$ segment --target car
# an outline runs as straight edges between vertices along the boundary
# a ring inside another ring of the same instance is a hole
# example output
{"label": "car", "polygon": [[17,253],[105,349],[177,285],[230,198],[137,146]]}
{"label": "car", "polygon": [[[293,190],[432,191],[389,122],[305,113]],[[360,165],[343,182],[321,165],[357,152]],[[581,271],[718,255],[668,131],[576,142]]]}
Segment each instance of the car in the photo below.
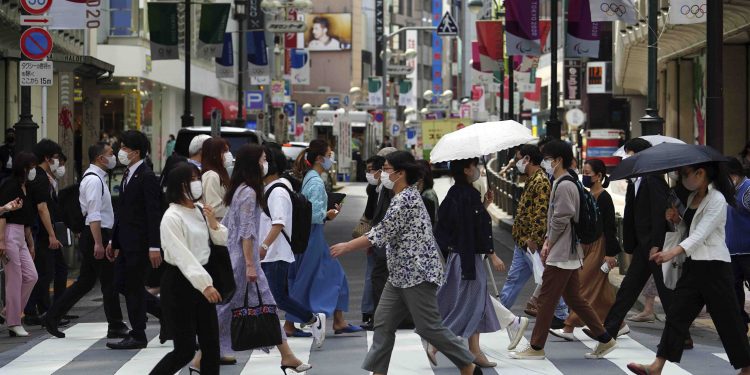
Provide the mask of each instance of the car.
{"label": "car", "polygon": [[[238,149],[245,144],[262,144],[269,141],[263,134],[254,130],[244,128],[224,126],[220,128],[220,137],[228,141],[231,153],[236,154]],[[203,126],[195,126],[191,127],[181,128],[178,132],[176,140],[175,152],[186,157],[189,157],[188,153],[189,145],[193,138],[200,134],[211,135],[211,127]]]}
{"label": "car", "polygon": [[300,153],[304,151],[309,146],[309,142],[290,142],[282,145],[282,149],[286,157],[290,163],[294,163],[298,157]]}

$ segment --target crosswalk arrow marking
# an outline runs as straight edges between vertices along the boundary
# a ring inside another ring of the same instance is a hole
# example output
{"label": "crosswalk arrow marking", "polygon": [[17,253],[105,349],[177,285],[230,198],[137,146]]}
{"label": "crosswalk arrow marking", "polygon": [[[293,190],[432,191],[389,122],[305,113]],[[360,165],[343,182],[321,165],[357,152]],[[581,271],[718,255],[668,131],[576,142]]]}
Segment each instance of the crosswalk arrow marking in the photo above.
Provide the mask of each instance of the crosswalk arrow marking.
{"label": "crosswalk arrow marking", "polygon": [[440,36],[457,36],[459,30],[457,24],[452,16],[450,12],[446,12],[443,16],[439,25],[437,28],[437,34]]}

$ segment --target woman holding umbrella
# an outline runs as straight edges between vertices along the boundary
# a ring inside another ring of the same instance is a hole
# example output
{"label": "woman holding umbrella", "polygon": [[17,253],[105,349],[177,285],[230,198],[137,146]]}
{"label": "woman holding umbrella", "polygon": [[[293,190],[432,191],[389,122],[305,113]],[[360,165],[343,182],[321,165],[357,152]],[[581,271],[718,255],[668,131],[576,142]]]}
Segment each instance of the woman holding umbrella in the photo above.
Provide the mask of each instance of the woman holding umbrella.
{"label": "woman holding umbrella", "polygon": [[734,190],[723,163],[717,162],[706,162],[682,167],[680,171],[684,187],[691,191],[685,213],[681,217],[675,207],[666,209],[666,219],[675,225],[677,231],[684,239],[677,245],[654,254],[649,258],[659,264],[667,262],[682,254],[686,256],[682,273],[675,287],[673,301],[667,313],[666,323],[658,349],[656,359],[650,364],[629,363],[628,369],[638,375],[660,375],[667,361],[679,362],[683,351],[684,341],[688,334],[688,329],[705,304],[708,308],[730,362],[734,368],[742,370],[738,374],[750,374],[750,349],[733,289],[733,280],[730,254],[725,243],[725,226],[727,214],[727,204],[734,204]]}

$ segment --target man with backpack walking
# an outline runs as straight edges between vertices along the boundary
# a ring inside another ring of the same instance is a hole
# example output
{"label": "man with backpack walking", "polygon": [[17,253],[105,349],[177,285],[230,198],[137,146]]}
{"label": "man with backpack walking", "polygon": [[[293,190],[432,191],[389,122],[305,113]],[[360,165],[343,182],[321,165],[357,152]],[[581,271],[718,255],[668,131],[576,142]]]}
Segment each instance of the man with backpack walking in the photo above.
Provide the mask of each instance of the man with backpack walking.
{"label": "man with backpack walking", "polygon": [[[582,251],[579,245],[579,239],[584,241],[588,238],[580,238],[583,233],[587,237],[589,229],[576,230],[577,226],[581,227],[585,225],[583,218],[590,222],[589,214],[596,211],[596,207],[590,205],[593,201],[586,199],[581,199],[583,188],[568,172],[573,159],[572,148],[562,141],[555,140],[546,144],[543,151],[544,159],[541,165],[554,179],[547,218],[548,223],[546,237],[541,252],[542,261],[546,264],[543,276],[543,282],[538,300],[538,313],[529,346],[519,351],[511,352],[510,356],[515,359],[545,359],[544,347],[552,320],[555,307],[562,295],[570,308],[575,311],[589,328],[599,343],[593,351],[584,356],[589,359],[602,358],[616,347],[616,341],[607,333],[598,317],[587,301],[582,298],[580,289],[579,272],[582,265]],[[595,225],[596,221],[595,215],[593,219]]]}
{"label": "man with backpack walking", "polygon": [[[60,205],[62,210],[73,212],[77,209],[80,216],[79,223],[68,223],[72,230],[81,229],[80,242],[81,262],[79,278],[65,292],[60,299],[55,301],[51,306],[45,317],[45,327],[50,334],[63,339],[66,335],[58,330],[59,320],[84,296],[92,289],[98,279],[101,286],[104,309],[108,324],[107,338],[123,338],[128,336],[128,329],[123,320],[118,295],[114,289],[114,272],[113,259],[105,258],[105,245],[109,242],[114,221],[114,214],[109,190],[104,182],[107,177],[107,171],[115,167],[116,162],[111,145],[103,142],[99,142],[89,147],[90,166],[83,176],[79,186],[71,186],[69,191],[60,191]],[[77,190],[80,194],[71,194]],[[74,198],[79,203],[71,202]]]}
{"label": "man with backpack walking", "polygon": [[[267,278],[271,292],[279,308],[305,321],[311,328],[315,346],[320,348],[325,338],[325,314],[313,312],[289,295],[288,286],[288,277],[290,265],[295,262],[294,252],[299,249],[293,249],[293,239],[299,232],[306,231],[309,239],[310,222],[306,225],[294,219],[299,216],[294,212],[305,211],[304,203],[296,200],[299,195],[294,193],[290,182],[283,178],[279,178],[279,174],[286,168],[286,157],[282,152],[266,146],[265,150],[268,164],[268,171],[264,179],[265,190],[264,195],[266,205],[261,215],[259,233],[262,240],[260,247],[261,266]],[[293,331],[286,330],[286,335],[292,337],[303,337],[311,335],[294,327]],[[311,217],[311,205],[306,216]],[[308,245],[305,240],[304,247]]]}

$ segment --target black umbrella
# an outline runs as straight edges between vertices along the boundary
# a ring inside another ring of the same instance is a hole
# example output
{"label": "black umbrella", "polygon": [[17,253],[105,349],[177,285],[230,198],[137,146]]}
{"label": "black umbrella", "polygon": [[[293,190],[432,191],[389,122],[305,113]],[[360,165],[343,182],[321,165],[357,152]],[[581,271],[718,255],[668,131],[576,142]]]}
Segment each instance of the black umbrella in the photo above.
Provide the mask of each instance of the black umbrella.
{"label": "black umbrella", "polygon": [[615,168],[610,177],[613,180],[618,180],[652,174],[662,174],[679,168],[685,166],[709,162],[726,162],[728,159],[717,151],[710,147],[701,145],[667,143],[663,143],[640,152],[628,158],[622,160],[620,164]]}

